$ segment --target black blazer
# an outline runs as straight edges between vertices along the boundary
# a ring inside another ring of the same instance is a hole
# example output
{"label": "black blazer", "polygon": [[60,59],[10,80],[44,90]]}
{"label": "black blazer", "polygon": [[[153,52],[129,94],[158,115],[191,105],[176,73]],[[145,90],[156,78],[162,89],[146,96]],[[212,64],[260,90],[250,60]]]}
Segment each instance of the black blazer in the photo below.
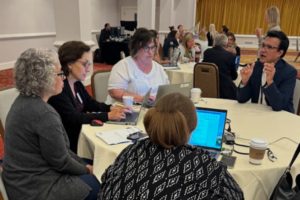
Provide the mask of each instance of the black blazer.
{"label": "black blazer", "polygon": [[[104,122],[108,120],[108,113],[110,110],[110,105],[106,105],[105,103],[100,103],[93,99],[91,97],[86,90],[83,84],[79,81],[74,84],[83,102],[84,107],[82,112],[77,110],[76,100],[73,95],[72,91],[70,87],[67,78],[64,81],[64,87],[62,93],[52,97],[48,101],[48,103],[53,106],[60,115],[65,129],[68,135],[70,142],[70,148],[73,152],[77,153],[77,149],[78,139],[82,126],[82,124],[89,124],[92,120],[96,119],[100,120]],[[98,114],[86,113],[89,112],[99,112],[103,112]]]}
{"label": "black blazer", "polygon": [[233,81],[238,77],[235,66],[235,56],[233,53],[229,52],[222,47],[220,46],[215,46],[214,48],[208,49],[204,52],[204,58],[203,62],[208,62],[216,64],[219,70],[219,82],[220,94],[220,98],[231,99],[236,100],[237,87]]}

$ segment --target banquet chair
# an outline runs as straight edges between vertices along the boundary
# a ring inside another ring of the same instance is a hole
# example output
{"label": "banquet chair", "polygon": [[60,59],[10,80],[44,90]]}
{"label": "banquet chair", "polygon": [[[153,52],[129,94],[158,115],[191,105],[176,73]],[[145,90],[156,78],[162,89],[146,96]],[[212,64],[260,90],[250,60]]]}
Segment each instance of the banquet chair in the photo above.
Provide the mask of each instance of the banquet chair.
{"label": "banquet chair", "polygon": [[4,200],[8,200],[8,198],[5,187],[3,182],[2,175],[2,169],[0,169],[0,193],[1,191],[0,198],[2,194],[2,196]]}
{"label": "banquet chair", "polygon": [[2,136],[4,141],[4,134],[5,128],[4,130],[7,115],[10,109],[12,104],[19,94],[19,93],[14,86],[8,86],[0,89],[0,103],[1,101],[0,108],[0,123],[0,131],[3,132]]}
{"label": "banquet chair", "polygon": [[296,42],[296,49],[297,53],[298,53],[294,62],[296,62],[298,58],[300,55],[300,46],[299,48],[300,42],[300,37],[297,37]]}
{"label": "banquet chair", "polygon": [[215,64],[211,63],[200,62],[200,63],[195,64],[194,70],[193,87],[196,88],[200,88],[202,91],[201,97],[219,98],[220,97],[219,84],[219,73],[218,68]]}
{"label": "banquet chair", "polygon": [[300,80],[298,79],[296,80],[296,84],[295,86],[293,100],[294,110],[295,114],[299,115],[300,111],[300,105],[299,107],[300,101]]}
{"label": "banquet chair", "polygon": [[91,85],[93,98],[97,100],[99,102],[105,102],[108,95],[108,81],[110,74],[110,70],[106,70],[108,71],[100,71],[94,72],[91,78]]}
{"label": "banquet chair", "polygon": [[120,58],[123,59],[127,56],[125,54],[124,51],[121,51],[120,54]]}

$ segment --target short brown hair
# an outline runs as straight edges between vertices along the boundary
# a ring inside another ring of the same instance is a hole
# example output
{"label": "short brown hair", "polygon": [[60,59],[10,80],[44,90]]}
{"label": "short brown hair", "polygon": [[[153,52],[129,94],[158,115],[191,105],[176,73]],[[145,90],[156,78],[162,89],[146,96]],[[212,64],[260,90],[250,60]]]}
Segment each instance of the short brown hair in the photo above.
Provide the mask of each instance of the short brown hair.
{"label": "short brown hair", "polygon": [[155,43],[156,38],[154,36],[148,29],[144,28],[138,28],[135,32],[129,44],[129,47],[130,53],[132,57],[136,57],[137,53],[140,48],[142,48],[150,43],[151,41],[154,42],[155,48],[156,46],[156,41]]}
{"label": "short brown hair", "polygon": [[85,52],[89,52],[90,51],[90,47],[84,43],[80,41],[69,41],[67,42],[66,42],[59,48],[58,53],[60,62],[65,75],[66,76],[70,75],[69,74],[68,64],[76,62],[79,58],[80,59]]}
{"label": "short brown hair", "polygon": [[197,124],[197,119],[195,106],[189,98],[181,94],[177,93],[173,93],[166,95],[157,101],[154,107],[148,110],[144,118],[144,123],[145,129],[151,141],[155,144],[165,148],[170,148],[174,146],[181,146],[187,144],[190,138],[191,134],[195,128]]}

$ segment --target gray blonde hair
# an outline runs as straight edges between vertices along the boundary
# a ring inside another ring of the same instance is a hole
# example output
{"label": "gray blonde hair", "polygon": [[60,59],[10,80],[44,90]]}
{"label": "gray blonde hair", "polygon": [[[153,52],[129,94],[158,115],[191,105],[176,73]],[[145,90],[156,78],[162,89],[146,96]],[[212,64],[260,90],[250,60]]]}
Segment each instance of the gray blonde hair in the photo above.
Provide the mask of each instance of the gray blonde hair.
{"label": "gray blonde hair", "polygon": [[41,48],[30,48],[22,53],[15,64],[14,69],[14,79],[16,87],[21,94],[25,96],[38,97],[44,97],[45,95],[49,95],[54,92],[54,88],[56,73],[57,64],[58,60],[58,54],[54,50]]}
{"label": "gray blonde hair", "polygon": [[218,33],[215,28],[215,25],[214,24],[210,24],[209,27],[209,32],[212,39],[214,40],[215,38],[218,34]]}
{"label": "gray blonde hair", "polygon": [[228,42],[228,37],[224,34],[220,34],[218,35],[217,35],[214,41],[214,46],[226,46],[226,45]]}
{"label": "gray blonde hair", "polygon": [[269,28],[273,27],[274,26],[280,25],[280,14],[279,9],[275,6],[271,6],[273,7],[269,7],[267,10],[268,20],[268,24]]}

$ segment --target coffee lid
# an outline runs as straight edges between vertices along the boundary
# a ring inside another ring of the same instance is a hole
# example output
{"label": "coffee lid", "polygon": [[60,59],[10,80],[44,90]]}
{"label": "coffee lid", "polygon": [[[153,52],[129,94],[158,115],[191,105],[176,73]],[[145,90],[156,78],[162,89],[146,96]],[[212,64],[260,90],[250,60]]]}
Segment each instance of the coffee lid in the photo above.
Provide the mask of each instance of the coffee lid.
{"label": "coffee lid", "polygon": [[268,142],[266,140],[258,138],[254,138],[249,142],[250,144],[250,146],[261,148],[266,148],[268,146]]}

